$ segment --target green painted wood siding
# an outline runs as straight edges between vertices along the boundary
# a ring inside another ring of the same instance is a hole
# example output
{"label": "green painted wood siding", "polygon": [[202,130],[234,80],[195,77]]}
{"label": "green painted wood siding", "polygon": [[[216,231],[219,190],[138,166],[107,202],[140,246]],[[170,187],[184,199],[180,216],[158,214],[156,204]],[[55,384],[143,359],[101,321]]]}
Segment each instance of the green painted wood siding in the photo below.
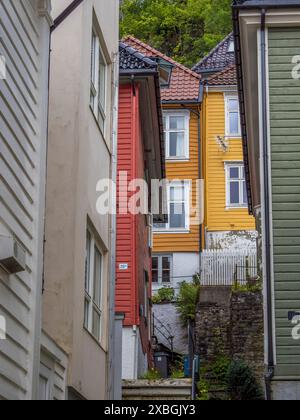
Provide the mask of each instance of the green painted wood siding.
{"label": "green painted wood siding", "polygon": [[293,79],[292,71],[295,66],[292,62],[293,57],[300,54],[300,29],[284,29],[269,30],[269,65],[270,121],[272,174],[273,227],[274,245],[275,295],[277,368],[276,375],[287,377],[300,377],[300,340],[293,339],[292,334],[294,325],[288,318],[289,311],[300,311],[300,80]]}

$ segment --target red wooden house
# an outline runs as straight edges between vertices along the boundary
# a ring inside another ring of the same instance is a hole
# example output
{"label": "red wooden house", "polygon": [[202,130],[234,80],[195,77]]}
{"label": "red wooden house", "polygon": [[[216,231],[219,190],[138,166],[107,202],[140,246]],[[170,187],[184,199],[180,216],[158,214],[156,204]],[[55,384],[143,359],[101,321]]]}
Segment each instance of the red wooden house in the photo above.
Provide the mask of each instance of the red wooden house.
{"label": "red wooden house", "polygon": [[[122,374],[124,379],[135,379],[141,375],[152,365],[151,344],[151,263],[152,231],[150,214],[131,214],[126,205],[134,192],[128,192],[129,184],[132,180],[139,179],[146,180],[149,185],[152,179],[164,179],[164,149],[163,126],[160,91],[160,80],[162,74],[156,61],[146,57],[124,43],[120,43],[120,74],[119,107],[118,152],[118,204],[117,227],[117,262],[116,311],[124,313],[125,317],[123,324],[123,370]],[[127,180],[123,179],[126,172]],[[128,200],[124,197],[128,194]]]}

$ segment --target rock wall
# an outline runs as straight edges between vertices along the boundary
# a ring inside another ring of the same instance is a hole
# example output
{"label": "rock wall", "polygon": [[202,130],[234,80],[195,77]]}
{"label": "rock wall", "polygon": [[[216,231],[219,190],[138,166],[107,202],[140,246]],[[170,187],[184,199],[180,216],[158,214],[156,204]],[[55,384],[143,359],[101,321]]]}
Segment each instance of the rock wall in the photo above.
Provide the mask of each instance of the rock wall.
{"label": "rock wall", "polygon": [[213,363],[221,356],[227,356],[230,360],[239,359],[244,360],[253,370],[258,380],[262,382],[264,375],[264,335],[263,312],[263,298],[261,293],[239,292],[232,292],[230,287],[211,287],[201,289],[200,300],[197,309],[196,321],[195,328],[196,350],[201,356],[202,365]]}

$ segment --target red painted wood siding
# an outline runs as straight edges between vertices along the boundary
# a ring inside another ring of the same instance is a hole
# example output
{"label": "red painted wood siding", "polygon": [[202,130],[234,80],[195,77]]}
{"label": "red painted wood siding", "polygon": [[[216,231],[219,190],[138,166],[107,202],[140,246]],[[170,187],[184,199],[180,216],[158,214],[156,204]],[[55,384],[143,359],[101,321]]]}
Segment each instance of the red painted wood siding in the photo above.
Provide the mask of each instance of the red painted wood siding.
{"label": "red painted wood siding", "polygon": [[[145,270],[149,275],[148,298],[151,298],[151,251],[148,245],[148,239],[147,220],[145,215],[118,214],[117,219],[117,275],[116,298],[116,311],[125,313],[124,326],[139,326],[142,344],[144,352],[148,354],[149,364],[152,365],[150,340],[151,317],[147,319],[140,316],[140,306],[145,304]],[[128,174],[128,182],[134,179],[144,179],[145,169],[144,150],[141,132],[141,124],[139,106],[139,87],[136,85],[136,97],[133,94],[131,85],[121,85],[120,89],[119,106],[118,170],[118,175],[125,170]],[[117,194],[118,198],[118,209],[120,204],[120,177],[118,176]],[[123,271],[119,269],[120,264],[128,264],[128,270]]]}

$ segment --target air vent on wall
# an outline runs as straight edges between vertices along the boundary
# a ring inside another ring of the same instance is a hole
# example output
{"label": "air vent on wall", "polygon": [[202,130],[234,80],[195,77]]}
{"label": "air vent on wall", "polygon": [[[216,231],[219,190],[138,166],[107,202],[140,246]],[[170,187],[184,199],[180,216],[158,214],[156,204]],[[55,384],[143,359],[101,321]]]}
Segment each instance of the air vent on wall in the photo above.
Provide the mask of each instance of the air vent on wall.
{"label": "air vent on wall", "polygon": [[0,266],[6,271],[10,274],[14,274],[20,272],[25,271],[26,263],[26,255],[24,250],[18,242],[12,237],[0,236]]}

